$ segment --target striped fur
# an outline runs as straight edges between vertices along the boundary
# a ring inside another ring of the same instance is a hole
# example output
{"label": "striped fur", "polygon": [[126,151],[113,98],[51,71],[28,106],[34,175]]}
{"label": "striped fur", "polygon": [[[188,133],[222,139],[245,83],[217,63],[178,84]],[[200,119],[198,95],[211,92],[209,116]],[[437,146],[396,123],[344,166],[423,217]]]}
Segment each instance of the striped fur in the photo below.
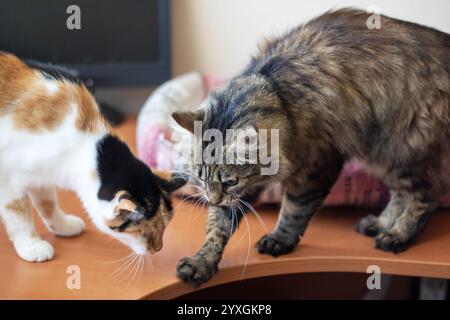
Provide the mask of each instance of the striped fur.
{"label": "striped fur", "polygon": [[[234,173],[239,182],[235,188],[242,191],[232,197],[239,198],[255,185],[262,185],[275,179],[281,181],[287,189],[276,228],[270,236],[263,237],[259,243],[259,251],[275,256],[291,252],[299,241],[312,217],[333,185],[344,163],[350,159],[358,159],[365,162],[391,189],[393,199],[379,217],[371,216],[362,219],[357,226],[358,231],[375,237],[376,246],[383,250],[396,252],[404,250],[416,239],[427,223],[439,197],[448,191],[448,178],[450,119],[449,101],[450,93],[450,35],[426,27],[381,16],[381,30],[369,30],[366,25],[369,14],[357,10],[346,9],[327,13],[265,44],[246,69],[212,94],[201,110],[204,129],[215,128],[223,130],[248,126],[280,129],[280,172],[273,177],[251,176],[258,168],[235,168],[229,165],[214,165],[201,169],[191,166],[191,174],[202,181],[210,198],[229,198],[229,193],[220,182],[220,172]],[[216,269],[221,255],[214,252],[209,260],[210,270]],[[209,278],[196,274],[182,277],[187,281]],[[209,246],[208,239],[201,250],[204,257]],[[226,214],[220,214],[221,220],[229,219]],[[243,177],[240,172],[250,173],[250,177]],[[219,219],[210,215],[213,222]],[[184,270],[179,268],[179,273],[184,274]]]}

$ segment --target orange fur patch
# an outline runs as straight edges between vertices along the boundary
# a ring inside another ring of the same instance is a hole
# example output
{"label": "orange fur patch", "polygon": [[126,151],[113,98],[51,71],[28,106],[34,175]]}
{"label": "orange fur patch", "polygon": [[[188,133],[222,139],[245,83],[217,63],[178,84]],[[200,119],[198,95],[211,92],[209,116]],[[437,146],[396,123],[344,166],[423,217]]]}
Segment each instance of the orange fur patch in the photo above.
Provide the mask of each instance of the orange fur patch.
{"label": "orange fur patch", "polygon": [[[122,191],[118,191],[115,196],[116,199],[119,199],[118,204],[116,208],[116,212],[120,213],[121,210],[132,212],[136,211],[137,205],[137,204],[132,201],[129,197],[129,193],[123,190]],[[126,196],[125,197],[121,199],[122,196]]]}
{"label": "orange fur patch", "polygon": [[77,94],[77,99],[78,113],[76,121],[76,126],[79,130],[87,132],[95,132],[99,129],[99,125],[103,123],[103,119],[100,114],[96,103],[94,99],[88,90],[83,86],[79,86]]}
{"label": "orange fur patch", "polygon": [[55,210],[55,205],[54,201],[48,200],[43,200],[39,202],[40,212],[45,218],[49,219],[53,217]]}
{"label": "orange fur patch", "polygon": [[[7,209],[19,215],[26,217],[25,219],[32,219],[30,207],[30,203],[28,197],[22,197],[24,198],[16,199],[12,201],[6,205],[6,209]],[[31,237],[38,237],[38,235],[35,229],[33,228]],[[13,240],[13,235],[7,230],[8,235],[11,240]]]}
{"label": "orange fur patch", "polygon": [[27,85],[30,81],[33,75],[32,70],[25,65],[22,61],[12,54],[4,53],[0,53],[0,113],[7,112],[8,106],[12,103],[24,92]]}
{"label": "orange fur patch", "polygon": [[70,111],[70,97],[67,91],[62,88],[62,85],[58,84],[58,91],[53,95],[49,95],[42,93],[43,89],[38,86],[30,88],[30,98],[26,99],[16,107],[13,117],[14,124],[17,129],[23,129],[31,131],[39,131],[45,129],[52,129],[58,127],[63,121],[65,117]]}
{"label": "orange fur patch", "polygon": [[29,212],[29,202],[27,197],[23,197],[25,198],[17,199],[16,199],[7,204],[6,207],[9,210],[14,212],[18,214],[28,214]]}
{"label": "orange fur patch", "polygon": [[109,125],[100,114],[95,100],[85,86],[71,83],[59,80],[48,80],[54,81],[55,91],[53,94],[47,90],[46,85],[41,76],[40,72],[29,67],[14,55],[7,53],[0,53],[0,115],[3,113],[11,113],[15,127],[22,130],[26,130],[34,132],[48,129],[51,130],[59,126],[70,112],[72,103],[77,105],[77,113],[75,125],[80,131],[89,132],[96,132],[103,127],[110,131]]}

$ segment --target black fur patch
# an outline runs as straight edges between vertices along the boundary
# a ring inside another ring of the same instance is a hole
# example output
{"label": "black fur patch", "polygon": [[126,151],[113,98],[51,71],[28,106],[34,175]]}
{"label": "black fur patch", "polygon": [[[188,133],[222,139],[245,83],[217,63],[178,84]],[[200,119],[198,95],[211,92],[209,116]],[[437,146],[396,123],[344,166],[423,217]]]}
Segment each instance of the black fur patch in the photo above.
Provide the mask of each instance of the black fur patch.
{"label": "black fur patch", "polygon": [[65,67],[60,65],[56,65],[48,63],[44,63],[33,60],[24,60],[23,62],[28,66],[33,69],[40,71],[47,78],[56,80],[61,81],[67,81],[76,84],[80,84],[82,83],[81,79],[77,77],[76,71]]}
{"label": "black fur patch", "polygon": [[[97,163],[101,186],[98,195],[99,199],[111,201],[119,190],[126,190],[137,203],[147,210],[144,215],[149,218],[155,215],[159,207],[162,195],[158,178],[154,176],[149,167],[135,157],[131,152],[127,145],[116,137],[107,134],[97,145]],[[146,207],[146,200],[152,204],[151,208]]]}

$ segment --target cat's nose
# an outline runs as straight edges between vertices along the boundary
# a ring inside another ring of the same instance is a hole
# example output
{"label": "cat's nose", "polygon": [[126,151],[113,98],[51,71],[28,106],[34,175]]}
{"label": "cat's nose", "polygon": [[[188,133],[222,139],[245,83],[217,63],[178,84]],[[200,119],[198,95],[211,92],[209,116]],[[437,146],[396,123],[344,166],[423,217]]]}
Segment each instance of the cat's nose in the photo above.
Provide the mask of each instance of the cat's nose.
{"label": "cat's nose", "polygon": [[217,205],[222,202],[222,196],[219,194],[211,194],[208,196],[210,204],[215,205]]}
{"label": "cat's nose", "polygon": [[152,254],[157,252],[161,250],[163,246],[163,241],[162,232],[161,235],[157,235],[150,240],[152,241],[149,241],[149,250]]}

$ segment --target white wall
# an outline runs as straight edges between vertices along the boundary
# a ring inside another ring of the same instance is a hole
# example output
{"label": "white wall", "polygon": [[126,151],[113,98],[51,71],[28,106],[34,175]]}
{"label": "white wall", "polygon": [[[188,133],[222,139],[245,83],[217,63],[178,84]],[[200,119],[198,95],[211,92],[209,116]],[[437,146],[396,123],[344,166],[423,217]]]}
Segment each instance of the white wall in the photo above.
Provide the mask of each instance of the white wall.
{"label": "white wall", "polygon": [[279,34],[322,13],[328,9],[349,6],[354,6],[364,9],[371,5],[377,5],[383,14],[431,26],[450,33],[450,0],[444,0],[172,0],[172,58],[173,74],[176,75],[193,70],[197,70],[225,77],[229,77],[245,66],[251,54],[255,52],[257,44],[263,36]]}

